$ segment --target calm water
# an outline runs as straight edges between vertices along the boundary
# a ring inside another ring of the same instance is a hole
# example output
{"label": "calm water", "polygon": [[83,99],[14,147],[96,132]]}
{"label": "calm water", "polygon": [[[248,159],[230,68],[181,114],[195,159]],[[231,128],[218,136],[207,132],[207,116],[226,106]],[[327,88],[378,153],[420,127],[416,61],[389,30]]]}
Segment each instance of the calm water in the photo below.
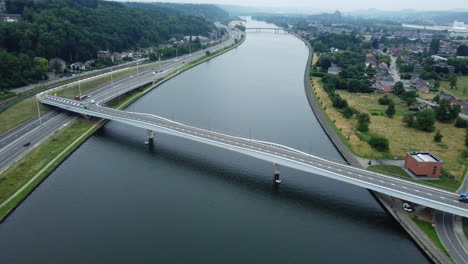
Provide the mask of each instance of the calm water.
{"label": "calm water", "polygon": [[[111,121],[72,155],[0,226],[0,251],[2,263],[326,263],[428,263],[425,258],[402,230],[381,208],[367,190],[292,169],[281,168],[283,183],[278,189],[273,186],[273,168],[272,164],[220,149],[162,134],[158,134],[153,147],[144,146],[146,132]],[[156,114],[195,125],[238,135],[277,142],[331,159],[341,159],[321,129],[307,103],[303,86],[303,73],[307,57],[307,48],[302,42],[289,35],[263,32],[249,34],[245,43],[237,49],[197,67],[166,83],[131,106],[129,110]]]}

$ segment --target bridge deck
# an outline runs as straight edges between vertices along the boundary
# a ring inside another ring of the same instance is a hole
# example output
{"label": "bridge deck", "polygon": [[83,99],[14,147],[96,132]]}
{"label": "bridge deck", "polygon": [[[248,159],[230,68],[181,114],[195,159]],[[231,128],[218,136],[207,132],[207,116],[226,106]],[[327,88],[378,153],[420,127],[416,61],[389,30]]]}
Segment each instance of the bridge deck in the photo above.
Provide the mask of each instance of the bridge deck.
{"label": "bridge deck", "polygon": [[[74,112],[121,122],[133,126],[149,130],[181,137],[234,151],[270,162],[342,181],[433,208],[463,216],[468,217],[468,204],[458,202],[458,194],[437,189],[413,182],[391,177],[331,161],[326,160],[288,147],[273,143],[247,139],[208,130],[176,122],[154,115],[124,111],[108,108],[100,105],[116,95],[104,94],[96,98],[96,104],[87,104],[86,108],[76,101],[64,98],[53,96],[43,93],[37,97],[42,103],[62,108]],[[125,92],[121,90],[118,94]]]}

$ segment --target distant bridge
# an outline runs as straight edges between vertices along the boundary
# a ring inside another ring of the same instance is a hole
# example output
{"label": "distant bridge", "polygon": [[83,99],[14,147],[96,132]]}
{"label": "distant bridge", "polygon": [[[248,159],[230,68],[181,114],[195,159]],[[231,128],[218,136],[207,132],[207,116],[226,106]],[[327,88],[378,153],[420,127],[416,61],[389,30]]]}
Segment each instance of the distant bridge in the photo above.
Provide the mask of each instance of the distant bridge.
{"label": "distant bridge", "polygon": [[244,29],[249,30],[254,30],[258,32],[262,31],[263,30],[273,30],[275,34],[281,33],[279,32],[281,31],[285,31],[284,28],[276,27],[277,28],[273,27],[247,27]]}

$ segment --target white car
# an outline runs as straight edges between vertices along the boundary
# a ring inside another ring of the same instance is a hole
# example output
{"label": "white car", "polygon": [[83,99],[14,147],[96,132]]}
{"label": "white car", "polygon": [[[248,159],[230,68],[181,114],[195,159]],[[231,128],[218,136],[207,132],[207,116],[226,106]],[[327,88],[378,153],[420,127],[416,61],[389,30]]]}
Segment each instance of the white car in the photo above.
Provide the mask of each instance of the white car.
{"label": "white car", "polygon": [[410,204],[406,202],[404,202],[403,205],[403,210],[404,210],[408,212],[413,212],[414,210]]}

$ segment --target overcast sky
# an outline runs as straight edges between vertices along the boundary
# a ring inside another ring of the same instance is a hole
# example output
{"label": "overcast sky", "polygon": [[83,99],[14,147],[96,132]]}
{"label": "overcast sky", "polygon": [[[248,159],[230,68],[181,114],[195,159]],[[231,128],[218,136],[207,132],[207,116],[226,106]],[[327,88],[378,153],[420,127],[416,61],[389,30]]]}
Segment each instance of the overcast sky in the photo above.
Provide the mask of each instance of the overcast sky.
{"label": "overcast sky", "polygon": [[[468,0],[386,0],[382,1],[376,0],[334,0],[330,1],[318,0],[169,0],[138,0],[140,2],[164,2],[187,3],[202,3],[223,4],[247,6],[269,7],[292,8],[323,9],[329,9],[350,10],[374,8],[385,10],[418,9],[421,10],[436,10],[459,9],[468,9]],[[125,0],[128,1],[137,1],[137,0]]]}

